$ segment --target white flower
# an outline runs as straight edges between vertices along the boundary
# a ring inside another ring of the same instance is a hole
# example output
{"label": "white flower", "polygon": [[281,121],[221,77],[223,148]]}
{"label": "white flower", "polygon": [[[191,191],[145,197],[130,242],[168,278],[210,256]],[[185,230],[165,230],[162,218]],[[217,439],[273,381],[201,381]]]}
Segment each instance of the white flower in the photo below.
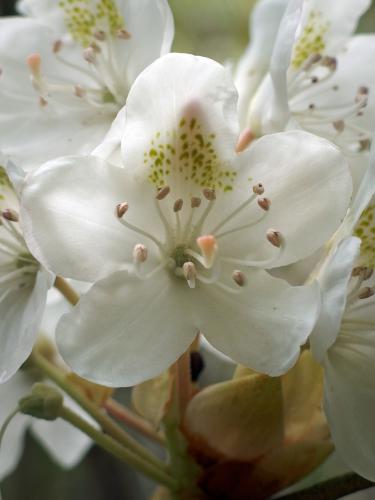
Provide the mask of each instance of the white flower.
{"label": "white flower", "polygon": [[[6,431],[1,444],[0,453],[0,481],[14,471],[21,457],[23,449],[25,432],[30,429],[35,438],[39,441],[48,452],[52,459],[61,466],[66,468],[75,466],[83,457],[91,445],[91,440],[84,434],[59,418],[54,421],[39,420],[19,413],[13,420]],[[0,426],[15,409],[20,399],[30,393],[34,381],[27,371],[21,370],[8,381],[0,386]],[[79,408],[71,399],[67,397],[66,404],[87,419]]]}
{"label": "white flower", "polygon": [[0,54],[1,68],[0,91],[0,148],[22,166],[28,169],[63,154],[88,153],[102,140],[117,113],[125,103],[130,86],[140,72],[150,63],[170,49],[174,32],[173,19],[167,0],[90,0],[83,2],[76,0],[23,0],[21,9],[29,16],[0,19]]}
{"label": "white flower", "polygon": [[321,315],[310,339],[313,352],[325,369],[324,397],[324,407],[335,445],[341,456],[351,469],[370,480],[375,480],[375,442],[373,428],[375,413],[375,305],[373,268],[364,267],[353,267],[359,252],[360,240],[354,237],[350,237],[343,240],[332,257],[320,279],[323,295],[323,306]]}
{"label": "white flower", "polygon": [[314,325],[318,299],[315,286],[293,288],[283,281],[272,278],[263,270],[292,262],[307,255],[323,244],[338,226],[347,209],[351,193],[351,181],[346,162],[337,149],[325,140],[300,131],[266,136],[241,155],[234,152],[239,133],[236,107],[237,95],[227,72],[222,66],[208,59],[181,54],[170,54],[156,61],[139,76],[129,94],[122,140],[123,169],[93,157],[66,157],[51,161],[29,176],[22,197],[22,216],[28,243],[34,255],[61,275],[87,281],[97,281],[70,314],[63,317],[57,328],[58,345],[64,358],[81,376],[109,386],[135,384],[160,373],[185,351],[199,331],[218,349],[230,357],[259,371],[276,375],[290,367],[298,356],[299,348]]}
{"label": "white flower", "polygon": [[[369,0],[347,0],[338,2],[325,2],[321,0],[290,0],[275,40],[274,22],[264,17],[262,27],[258,28],[260,33],[247,50],[253,57],[244,56],[237,79],[239,91],[244,96],[243,88],[245,84],[243,66],[259,58],[259,42],[263,40],[265,33],[273,45],[273,51],[269,66],[269,71],[256,91],[252,90],[248,97],[240,101],[244,118],[243,125],[249,127],[256,136],[292,128],[299,128],[322,136],[338,144],[344,152],[352,156],[368,150],[371,136],[375,127],[375,99],[373,95],[375,76],[372,60],[375,47],[375,36],[369,35],[351,36],[355,29],[359,18],[370,5]],[[259,6],[265,8],[267,2],[263,1]]]}
{"label": "white flower", "polygon": [[[17,195],[4,169],[0,167],[0,326],[0,382],[6,381],[15,373],[31,352],[42,318],[46,302],[47,292],[54,280],[54,276],[38,263],[30,253],[22,235],[18,220],[19,203]],[[15,178],[18,173],[13,165],[7,163],[8,172],[13,174]]]}

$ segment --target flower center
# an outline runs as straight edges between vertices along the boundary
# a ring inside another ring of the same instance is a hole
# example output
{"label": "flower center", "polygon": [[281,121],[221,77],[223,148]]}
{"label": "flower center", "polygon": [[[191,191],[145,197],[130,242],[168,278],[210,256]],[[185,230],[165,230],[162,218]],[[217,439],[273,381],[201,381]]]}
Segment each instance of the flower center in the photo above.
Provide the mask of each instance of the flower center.
{"label": "flower center", "polygon": [[[368,98],[368,87],[361,86],[353,92],[353,101],[344,102],[337,98],[336,94],[341,90],[338,84],[327,85],[334,77],[337,67],[337,61],[334,57],[324,56],[317,52],[304,59],[293,74],[289,76],[288,86],[289,104],[292,116],[299,122],[302,128],[316,134],[325,136],[342,147],[346,152],[351,154],[366,150],[370,147],[371,134],[358,124],[358,119],[364,114]],[[327,105],[320,102],[321,96],[325,96],[331,92],[333,105]]]}
{"label": "flower center", "polygon": [[[126,41],[130,39],[131,35],[125,28],[124,22],[113,0],[62,0],[59,5],[64,10],[66,27],[74,42],[83,48],[81,62],[73,63],[69,54],[65,55],[65,44],[60,40],[56,40],[52,46],[52,52],[57,64],[66,76],[55,78],[46,77],[42,71],[42,61],[39,54],[31,54],[27,61],[31,74],[31,79],[33,86],[39,97],[39,104],[43,108],[50,104],[56,107],[94,109],[114,116],[125,103],[129,88],[123,68],[118,64],[119,54],[123,57],[126,50]],[[53,69],[49,67],[43,69],[52,74]],[[68,41],[67,49],[71,47]]]}
{"label": "flower center", "polygon": [[[142,268],[148,257],[148,250],[146,246],[140,243],[135,246],[133,254],[134,268],[140,279],[146,279],[152,276],[161,269],[167,267],[178,277],[186,280],[190,288],[195,288],[198,283],[213,284],[231,293],[237,293],[246,283],[245,273],[237,267],[244,268],[252,266],[261,267],[271,266],[273,261],[278,258],[284,247],[282,235],[277,231],[270,229],[266,232],[265,237],[271,245],[277,248],[277,255],[271,259],[264,261],[251,261],[247,259],[238,259],[220,252],[220,243],[222,239],[231,238],[233,234],[248,230],[266,217],[271,206],[271,201],[267,198],[261,197],[264,191],[263,184],[257,184],[253,186],[252,192],[246,200],[233,209],[214,226],[207,228],[209,216],[220,204],[216,197],[216,191],[211,188],[203,188],[200,197],[196,196],[191,197],[188,204],[181,197],[173,201],[172,192],[169,186],[164,186],[155,192],[155,207],[165,231],[165,238],[161,239],[128,221],[128,212],[130,208],[127,202],[118,204],[116,212],[121,223],[128,229],[151,240],[158,248],[160,256],[160,264],[146,275]],[[258,215],[244,224],[236,224],[236,219],[256,203]],[[221,278],[223,264],[236,266],[231,273],[229,282],[233,285],[226,284],[228,276]]]}

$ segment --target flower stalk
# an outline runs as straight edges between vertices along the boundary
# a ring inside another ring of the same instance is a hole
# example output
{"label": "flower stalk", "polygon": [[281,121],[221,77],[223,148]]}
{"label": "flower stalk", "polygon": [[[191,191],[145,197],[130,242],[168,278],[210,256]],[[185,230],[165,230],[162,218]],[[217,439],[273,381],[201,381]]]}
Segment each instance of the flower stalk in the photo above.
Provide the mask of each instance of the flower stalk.
{"label": "flower stalk", "polygon": [[64,372],[55,366],[36,352],[32,352],[32,362],[49,378],[54,382],[82,407],[92,418],[96,420],[105,432],[124,447],[127,448],[147,462],[167,473],[168,467],[145,448],[136,441],[132,437],[110,418],[106,415],[94,404],[84,396],[80,390],[75,387],[67,380]]}
{"label": "flower stalk", "polygon": [[108,435],[104,434],[96,429],[78,415],[65,406],[63,406],[60,412],[60,417],[74,426],[79,429],[95,441],[95,443],[105,450],[124,462],[133,466],[146,475],[163,485],[173,490],[178,489],[178,482],[173,479],[170,475],[160,468],[143,459],[143,458],[129,449],[125,448]]}

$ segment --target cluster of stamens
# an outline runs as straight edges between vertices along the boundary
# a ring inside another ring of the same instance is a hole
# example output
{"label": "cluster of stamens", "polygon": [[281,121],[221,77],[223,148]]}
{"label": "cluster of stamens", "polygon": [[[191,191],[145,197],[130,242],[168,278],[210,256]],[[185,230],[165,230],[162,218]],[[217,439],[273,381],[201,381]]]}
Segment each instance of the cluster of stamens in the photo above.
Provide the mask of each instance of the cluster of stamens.
{"label": "cluster of stamens", "polygon": [[[298,70],[290,78],[288,87],[290,108],[293,116],[300,122],[303,128],[314,133],[325,133],[322,135],[329,136],[334,142],[338,142],[349,152],[356,152],[369,148],[371,136],[368,131],[360,127],[357,123],[353,123],[351,119],[363,115],[368,100],[369,88],[363,85],[359,87],[350,102],[343,102],[338,105],[324,106],[314,102],[314,96],[319,97],[320,91],[328,92],[325,85],[321,91],[321,85],[330,80],[336,72],[338,63],[336,58],[315,53],[309,56]],[[339,91],[339,86],[335,84],[328,91],[335,92]],[[306,109],[306,101],[308,104]]]}
{"label": "cluster of stamens", "polygon": [[[257,224],[267,216],[271,206],[270,199],[263,197],[264,191],[263,185],[259,183],[253,186],[251,195],[218,224],[205,233],[204,228],[208,218],[217,203],[217,195],[215,189],[206,188],[201,191],[201,196],[192,196],[187,204],[181,197],[170,203],[171,210],[167,210],[166,200],[171,194],[170,186],[164,186],[157,190],[154,200],[156,211],[164,227],[166,236],[164,241],[159,240],[156,236],[130,223],[127,219],[130,208],[127,202],[119,203],[116,208],[116,214],[121,223],[128,229],[152,241],[158,248],[161,258],[160,264],[154,269],[146,274],[142,268],[148,258],[149,250],[143,243],[137,243],[134,248],[133,255],[134,270],[139,279],[148,279],[161,269],[167,267],[177,276],[184,278],[190,288],[195,288],[199,281],[206,284],[213,284],[231,293],[238,293],[247,283],[245,273],[237,268],[232,271],[231,280],[235,286],[229,286],[219,280],[221,263],[228,263],[243,267],[272,267],[272,263],[280,254],[283,250],[283,239],[279,231],[270,228],[264,236],[272,246],[278,249],[277,256],[264,261],[258,261],[242,260],[219,254],[220,239],[242,230],[246,230]],[[255,201],[262,213],[258,219],[241,226],[237,226],[224,230],[222,229],[239,214]],[[184,209],[188,210],[183,217],[181,215]]]}
{"label": "cluster of stamens", "polygon": [[[60,81],[52,81],[44,76],[41,67],[42,63],[40,54],[32,54],[26,59],[31,75],[31,82],[38,95],[40,107],[45,107],[52,101],[58,104],[64,99],[64,104],[67,105],[66,98],[78,98],[83,105],[98,108],[105,108],[111,113],[116,113],[125,102],[128,89],[124,80],[124,75],[118,75],[118,70],[115,64],[115,56],[113,49],[112,35],[102,31],[97,31],[94,35],[94,41],[82,51],[82,65],[75,64],[63,56],[64,43],[60,40],[56,40],[52,46],[52,52],[57,61],[66,68],[67,72],[73,71],[77,74],[81,74],[86,81],[88,76],[92,83],[84,86],[79,83],[68,83]],[[114,36],[120,40],[127,40],[132,36],[124,29],[119,29]],[[79,101],[74,99],[73,104],[78,107]]]}
{"label": "cluster of stamens", "polygon": [[353,269],[352,274],[352,278],[350,282],[350,289],[348,294],[347,303],[349,306],[354,304],[358,299],[361,300],[367,299],[375,295],[375,290],[373,286],[367,286],[363,283],[367,281],[373,276],[373,269],[368,267],[362,266],[358,266]]}
{"label": "cluster of stamens", "polygon": [[18,226],[19,216],[15,210],[9,208],[2,211],[0,217],[0,297],[4,297],[14,290],[22,288],[33,283],[39,266],[37,262],[29,252],[27,248],[23,237],[17,226]]}

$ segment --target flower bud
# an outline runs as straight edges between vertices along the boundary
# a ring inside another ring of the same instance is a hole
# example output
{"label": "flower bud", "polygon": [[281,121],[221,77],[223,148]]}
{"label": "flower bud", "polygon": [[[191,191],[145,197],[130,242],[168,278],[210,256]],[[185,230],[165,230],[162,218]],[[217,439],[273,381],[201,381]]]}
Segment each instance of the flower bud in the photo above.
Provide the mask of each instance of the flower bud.
{"label": "flower bud", "polygon": [[35,383],[32,388],[31,394],[22,398],[19,402],[19,411],[24,414],[30,415],[36,418],[47,420],[55,420],[60,416],[60,412],[63,405],[63,397],[59,391],[53,387],[42,383]]}

